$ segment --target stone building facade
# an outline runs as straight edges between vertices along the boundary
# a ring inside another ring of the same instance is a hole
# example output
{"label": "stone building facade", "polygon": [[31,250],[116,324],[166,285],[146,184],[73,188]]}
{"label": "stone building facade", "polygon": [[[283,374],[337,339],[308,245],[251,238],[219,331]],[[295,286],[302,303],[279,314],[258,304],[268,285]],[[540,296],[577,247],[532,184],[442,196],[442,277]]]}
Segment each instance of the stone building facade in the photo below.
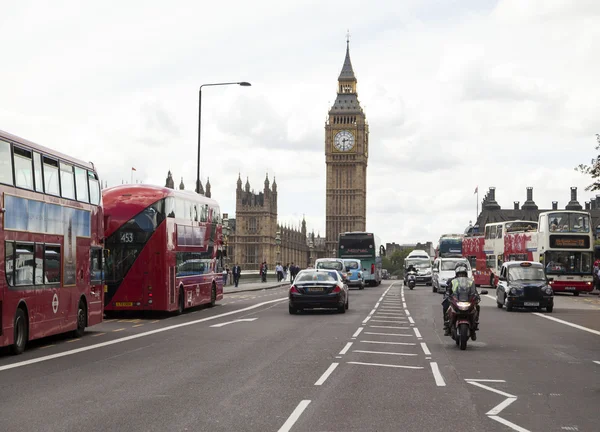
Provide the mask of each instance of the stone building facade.
{"label": "stone building facade", "polygon": [[[526,187],[526,199],[521,207],[520,201],[514,201],[512,209],[502,209],[496,200],[496,188],[490,187],[481,204],[482,208],[475,225],[475,228],[482,232],[486,224],[490,223],[514,220],[520,220],[537,221],[540,213],[559,209],[559,201],[553,201],[550,207],[540,209],[533,199],[533,187]],[[597,195],[584,203],[584,207],[579,203],[577,189],[576,187],[571,187],[570,192],[570,201],[561,209],[572,210],[582,210],[590,212],[592,219],[591,225],[597,236],[600,231],[600,195]],[[474,228],[469,226],[466,233]]]}
{"label": "stone building facade", "polygon": [[[248,178],[243,188],[241,176],[237,179],[236,196],[236,207],[235,220],[229,219],[229,225],[232,229],[229,239],[228,253],[230,265],[239,264],[243,270],[258,270],[261,262],[266,261],[270,272],[273,271],[276,263],[280,262],[284,265],[292,262],[304,269],[309,264],[309,260],[324,255],[324,241],[321,246],[320,236],[315,238],[313,233],[311,238],[307,232],[306,221],[303,219],[298,228],[279,224],[277,220],[277,208],[278,192],[275,178],[271,186],[267,175],[264,182],[263,190],[258,193],[252,190]],[[280,240],[279,246],[277,242],[278,236]],[[314,239],[312,243],[308,241]]]}
{"label": "stone building facade", "polygon": [[352,67],[349,51],[349,41],[347,41],[346,57],[338,81],[337,97],[329,112],[325,127],[326,192],[326,251],[337,251],[339,233],[366,230],[366,183],[369,146],[369,127],[366,120],[366,116],[357,97],[357,80]]}
{"label": "stone building facade", "polygon": [[[211,199],[211,186],[210,181],[207,177],[206,188],[206,192],[204,189],[200,181],[199,186],[200,191],[199,193]],[[165,187],[175,189],[174,179],[173,178],[172,173],[169,169],[165,184]],[[181,177],[181,181],[179,185],[179,190],[185,190],[185,186],[183,181],[183,177]],[[196,191],[198,194],[198,187]]]}

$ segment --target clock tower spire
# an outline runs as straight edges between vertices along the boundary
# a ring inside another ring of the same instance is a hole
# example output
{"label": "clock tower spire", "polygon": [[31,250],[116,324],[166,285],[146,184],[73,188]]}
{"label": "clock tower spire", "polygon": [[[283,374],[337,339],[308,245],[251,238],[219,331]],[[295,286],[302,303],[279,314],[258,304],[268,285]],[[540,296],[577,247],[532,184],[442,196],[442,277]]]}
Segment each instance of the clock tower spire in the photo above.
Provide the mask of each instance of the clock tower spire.
{"label": "clock tower spire", "polygon": [[339,234],[347,231],[366,231],[366,175],[368,159],[368,138],[369,130],[365,115],[357,96],[357,81],[350,57],[348,32],[346,40],[346,50],[344,62],[338,80],[337,97],[329,112],[325,127],[326,191],[326,252],[337,254],[337,243]]}

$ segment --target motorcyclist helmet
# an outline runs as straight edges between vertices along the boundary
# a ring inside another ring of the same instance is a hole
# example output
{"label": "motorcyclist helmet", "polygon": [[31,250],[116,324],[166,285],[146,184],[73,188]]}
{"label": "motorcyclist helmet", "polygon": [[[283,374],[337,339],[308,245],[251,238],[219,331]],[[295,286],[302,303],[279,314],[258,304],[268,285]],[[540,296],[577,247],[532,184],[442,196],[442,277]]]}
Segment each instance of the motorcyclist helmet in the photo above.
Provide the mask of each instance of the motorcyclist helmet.
{"label": "motorcyclist helmet", "polygon": [[468,277],[468,270],[466,265],[462,263],[460,263],[456,265],[455,270],[455,276],[456,278],[463,277]]}

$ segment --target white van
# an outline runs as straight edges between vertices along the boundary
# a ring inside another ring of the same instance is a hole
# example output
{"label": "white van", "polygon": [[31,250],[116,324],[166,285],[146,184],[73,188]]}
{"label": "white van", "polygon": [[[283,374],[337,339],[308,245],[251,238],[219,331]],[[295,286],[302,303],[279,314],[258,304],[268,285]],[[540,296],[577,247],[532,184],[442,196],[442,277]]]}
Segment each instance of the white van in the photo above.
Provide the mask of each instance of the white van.
{"label": "white van", "polygon": [[320,258],[315,261],[315,268],[318,269],[337,270],[341,274],[344,281],[347,279],[347,273],[345,267],[344,260],[340,258]]}
{"label": "white van", "polygon": [[448,279],[455,277],[455,268],[459,263],[463,264],[467,267],[469,279],[473,279],[472,269],[469,261],[465,258],[460,258],[438,258],[434,261],[433,268],[432,291],[443,293],[446,291],[446,286]]}

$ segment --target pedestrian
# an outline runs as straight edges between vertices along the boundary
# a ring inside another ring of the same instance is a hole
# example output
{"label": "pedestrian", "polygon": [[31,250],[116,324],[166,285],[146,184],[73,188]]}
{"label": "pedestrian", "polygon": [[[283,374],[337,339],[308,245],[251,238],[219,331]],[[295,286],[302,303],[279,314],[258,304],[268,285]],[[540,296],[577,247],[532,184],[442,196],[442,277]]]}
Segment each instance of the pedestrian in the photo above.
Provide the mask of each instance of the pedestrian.
{"label": "pedestrian", "polygon": [[238,287],[239,281],[241,274],[241,267],[236,263],[234,266],[232,271],[235,287]]}
{"label": "pedestrian", "polygon": [[223,285],[224,287],[227,283],[227,279],[228,273],[227,269],[223,269],[222,273],[223,279]]}

